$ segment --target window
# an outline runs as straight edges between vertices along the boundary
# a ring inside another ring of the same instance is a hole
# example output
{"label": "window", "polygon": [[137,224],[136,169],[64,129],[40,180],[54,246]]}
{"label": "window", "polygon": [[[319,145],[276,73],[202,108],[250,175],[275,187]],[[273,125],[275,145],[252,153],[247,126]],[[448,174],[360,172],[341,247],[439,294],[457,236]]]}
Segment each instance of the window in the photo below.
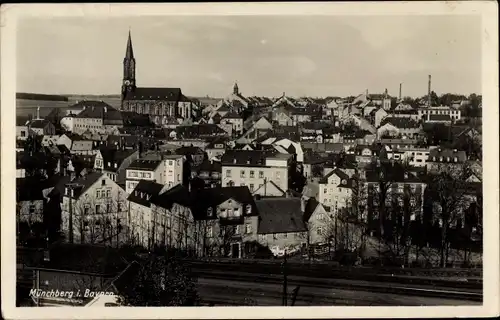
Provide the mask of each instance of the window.
{"label": "window", "polygon": [[96,215],[98,213],[100,213],[100,205],[98,204],[96,205],[95,206],[95,211]]}
{"label": "window", "polygon": [[254,178],[254,172],[252,169],[250,172],[250,178]]}
{"label": "window", "polygon": [[259,171],[259,178],[264,178],[264,172],[263,171]]}
{"label": "window", "polygon": [[275,233],[273,233],[273,240],[277,240],[277,234]]}
{"label": "window", "polygon": [[171,160],[169,160],[168,163],[169,166],[172,166],[173,165],[173,161]]}
{"label": "window", "polygon": [[245,227],[245,233],[248,234],[252,233],[252,225],[250,224],[246,224]]}
{"label": "window", "polygon": [[178,182],[182,179],[180,179],[180,174],[177,174],[177,180]]}
{"label": "window", "polygon": [[457,162],[458,161],[457,157],[454,157],[454,162]]}
{"label": "window", "polygon": [[231,177],[231,170],[226,170],[226,175],[227,177]]}
{"label": "window", "polygon": [[322,193],[326,194],[327,192],[327,188],[322,189],[325,191]]}
{"label": "window", "polygon": [[213,213],[213,209],[212,208],[208,208],[207,211],[207,216],[210,217],[211,217]]}
{"label": "window", "polygon": [[109,198],[111,197],[111,190],[106,190],[106,197]]}
{"label": "window", "polygon": [[106,183],[105,179],[102,179],[101,184],[103,186],[107,185],[106,184]]}
{"label": "window", "polygon": [[247,205],[246,208],[246,212],[247,214],[251,214],[252,210],[252,206],[251,205]]}
{"label": "window", "polygon": [[36,208],[35,205],[31,204],[29,207],[29,213],[31,214],[35,213]]}
{"label": "window", "polygon": [[238,235],[239,233],[240,235],[240,226],[238,225],[237,224],[234,228],[234,234]]}
{"label": "window", "polygon": [[90,210],[90,204],[89,206],[88,204],[84,206],[84,215],[88,215]]}
{"label": "window", "polygon": [[223,218],[227,217],[227,214],[226,209],[221,209],[220,212],[220,216]]}
{"label": "window", "polygon": [[240,173],[240,177],[243,178],[245,177],[245,170],[241,170]]}
{"label": "window", "polygon": [[250,192],[253,192],[254,190],[254,184],[250,184],[249,186]]}
{"label": "window", "polygon": [[210,238],[213,237],[213,227],[211,226],[207,226],[206,231],[207,238],[208,237]]}
{"label": "window", "polygon": [[169,170],[168,173],[169,176],[172,176],[173,172],[172,170]]}
{"label": "window", "polygon": [[100,190],[97,190],[96,193],[96,198],[100,198],[101,193]]}

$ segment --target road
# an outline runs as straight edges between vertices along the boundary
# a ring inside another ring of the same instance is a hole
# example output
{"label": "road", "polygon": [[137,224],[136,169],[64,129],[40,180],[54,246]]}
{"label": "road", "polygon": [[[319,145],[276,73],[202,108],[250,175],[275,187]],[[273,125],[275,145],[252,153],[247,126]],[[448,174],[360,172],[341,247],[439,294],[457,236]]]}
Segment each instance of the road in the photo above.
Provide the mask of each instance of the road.
{"label": "road", "polygon": [[[295,305],[298,306],[448,306],[471,305],[481,305],[481,302],[447,299],[400,295],[384,293],[374,293],[362,291],[344,290],[332,288],[327,288],[309,287],[305,286],[300,288]],[[231,305],[280,306],[282,299],[282,286],[278,284],[249,282],[236,280],[216,279],[198,278],[198,289],[201,299],[206,303],[211,303],[216,306]],[[294,287],[289,287],[288,291],[290,294]]]}

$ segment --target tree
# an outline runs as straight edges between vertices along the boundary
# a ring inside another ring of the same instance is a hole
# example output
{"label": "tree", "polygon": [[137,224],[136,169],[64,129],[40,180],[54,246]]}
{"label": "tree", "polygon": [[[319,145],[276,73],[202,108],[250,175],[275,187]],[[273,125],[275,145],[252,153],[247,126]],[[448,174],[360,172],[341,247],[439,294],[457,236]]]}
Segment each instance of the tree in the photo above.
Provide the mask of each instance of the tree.
{"label": "tree", "polygon": [[439,250],[440,254],[440,266],[445,267],[448,259],[449,247],[449,242],[448,233],[451,227],[456,224],[458,219],[463,219],[465,208],[469,202],[466,197],[467,187],[466,179],[469,171],[467,165],[457,166],[453,166],[444,164],[440,164],[435,172],[431,177],[429,187],[431,191],[431,195],[433,202],[433,212],[435,221],[439,224],[441,233]]}
{"label": "tree", "polygon": [[195,306],[199,304],[199,297],[196,288],[196,280],[186,266],[174,257],[168,257],[155,254],[152,254],[140,262],[140,267],[136,273],[130,276],[121,288],[119,301],[121,305],[130,306]]}

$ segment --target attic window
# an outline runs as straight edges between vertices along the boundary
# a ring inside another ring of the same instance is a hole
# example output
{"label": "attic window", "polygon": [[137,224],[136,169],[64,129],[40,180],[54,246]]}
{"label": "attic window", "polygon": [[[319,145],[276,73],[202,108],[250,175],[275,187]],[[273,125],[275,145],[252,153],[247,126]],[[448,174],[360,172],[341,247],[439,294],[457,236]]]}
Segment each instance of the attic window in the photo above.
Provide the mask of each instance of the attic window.
{"label": "attic window", "polygon": [[346,185],[347,184],[347,180],[345,179],[343,179],[342,182],[343,185]]}
{"label": "attic window", "polygon": [[211,217],[213,213],[213,209],[211,207],[207,209],[207,216],[210,217]]}
{"label": "attic window", "polygon": [[114,163],[114,167],[116,170],[117,166],[117,163]]}
{"label": "attic window", "polygon": [[246,212],[247,214],[251,214],[252,210],[252,209],[251,205],[247,205],[246,208]]}
{"label": "attic window", "polygon": [[457,162],[458,161],[457,157],[454,157],[454,162]]}
{"label": "attic window", "polygon": [[106,184],[106,183],[105,179],[102,179],[101,184],[103,186],[107,185]]}
{"label": "attic window", "polygon": [[152,195],[147,194],[146,196],[146,200],[150,200],[151,196]]}

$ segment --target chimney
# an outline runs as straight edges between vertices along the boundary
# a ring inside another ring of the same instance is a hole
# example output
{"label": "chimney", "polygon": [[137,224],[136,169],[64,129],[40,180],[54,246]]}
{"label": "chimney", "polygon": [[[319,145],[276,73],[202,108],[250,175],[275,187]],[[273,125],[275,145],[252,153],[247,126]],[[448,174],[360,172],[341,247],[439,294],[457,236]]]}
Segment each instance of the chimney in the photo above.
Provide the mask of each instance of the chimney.
{"label": "chimney", "polygon": [[400,83],[399,86],[399,100],[403,99],[402,98],[402,83]]}
{"label": "chimney", "polygon": [[37,119],[40,119],[40,106],[38,106],[37,109]]}
{"label": "chimney", "polygon": [[431,107],[432,100],[431,99],[431,75],[429,75],[428,78],[428,107]]}

